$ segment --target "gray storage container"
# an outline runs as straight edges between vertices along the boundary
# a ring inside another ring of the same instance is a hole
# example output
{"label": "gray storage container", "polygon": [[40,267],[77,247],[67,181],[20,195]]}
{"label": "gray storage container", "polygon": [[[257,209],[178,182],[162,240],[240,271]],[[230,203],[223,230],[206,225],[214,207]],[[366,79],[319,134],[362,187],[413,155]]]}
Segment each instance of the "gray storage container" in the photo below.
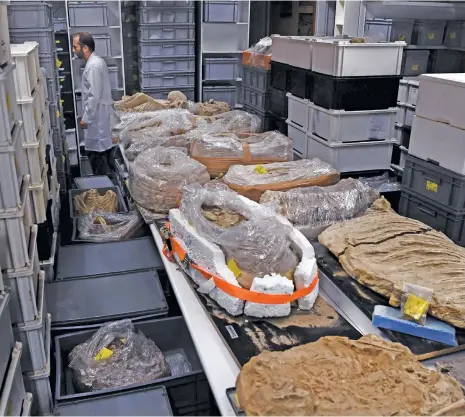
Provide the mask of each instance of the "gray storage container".
{"label": "gray storage container", "polygon": [[10,2],[8,9],[8,25],[9,29],[26,29],[35,27],[36,28],[48,28],[52,26],[52,8],[50,4],[45,2],[40,2],[28,1],[24,2],[20,1]]}
{"label": "gray storage container", "polygon": [[376,42],[383,41],[387,41],[391,38],[391,33],[392,19],[382,19],[374,18],[372,19],[366,19],[365,26],[364,37],[370,39],[368,40]]}
{"label": "gray storage container", "polygon": [[155,26],[151,24],[142,24],[138,26],[138,36],[139,40],[195,40],[195,24],[165,24],[161,26]]}
{"label": "gray storage container", "polygon": [[108,66],[109,77],[110,79],[110,84],[112,89],[117,89],[119,88],[119,84],[118,67],[116,66]]}
{"label": "gray storage container", "polygon": [[414,20],[400,19],[392,19],[392,25],[390,37],[390,41],[394,42],[395,41],[404,41],[408,44],[412,44],[412,36],[413,32]]}
{"label": "gray storage container", "polygon": [[194,7],[195,4],[193,0],[141,0],[140,2],[140,6],[147,7],[174,7],[172,6],[181,7]]}
{"label": "gray storage container", "polygon": [[0,366],[0,381],[3,381],[7,370],[12,350],[15,344],[11,322],[9,308],[10,294],[3,292],[0,295]]}
{"label": "gray storage container", "polygon": [[62,18],[55,18],[54,16],[53,21],[54,32],[66,32],[67,30],[67,21],[66,17]]}
{"label": "gray storage container", "polygon": [[232,107],[236,106],[237,96],[237,86],[203,86],[202,90],[203,92],[203,101],[205,102],[212,99],[216,101],[221,101],[226,102]]}
{"label": "gray storage container", "polygon": [[53,27],[48,29],[41,29],[37,28],[31,29],[10,29],[10,43],[14,44],[18,44],[30,41],[35,41],[39,43],[39,54],[43,54],[50,55],[55,51],[55,39]]}
{"label": "gray storage container", "polygon": [[412,40],[412,45],[431,46],[437,46],[442,45],[443,41],[446,21],[444,20],[415,20],[413,27]]}
{"label": "gray storage container", "polygon": [[[97,192],[102,196],[108,191],[110,190],[116,193],[118,201],[118,212],[125,213],[129,211],[125,202],[121,194],[119,187],[111,186],[113,187],[108,187],[96,188]],[[83,215],[78,213],[77,213],[75,209],[74,198],[75,196],[79,195],[84,192],[90,190],[80,189],[73,189],[68,191],[69,195],[70,215],[71,218],[77,218]]]}
{"label": "gray storage container", "polygon": [[465,52],[460,51],[446,50],[431,50],[432,60],[431,69],[433,73],[460,73],[465,71]]}
{"label": "gray storage container", "polygon": [[162,40],[160,41],[151,41],[139,41],[139,56],[145,57],[156,56],[191,56],[195,54],[195,45],[194,41],[177,41],[179,40],[167,42]]}
{"label": "gray storage container", "polygon": [[244,104],[248,104],[254,107],[257,107],[264,110],[270,110],[271,102],[271,90],[265,93],[253,89],[249,87],[243,86],[243,100]]}
{"label": "gray storage container", "polygon": [[264,91],[268,91],[271,87],[271,71],[260,68],[245,66],[241,69],[243,70],[243,85],[249,87],[259,90]]}
{"label": "gray storage container", "polygon": [[26,393],[20,366],[20,361],[22,354],[22,346],[20,342],[16,342],[13,348],[10,352],[8,370],[0,390],[0,416],[20,416],[22,409],[24,400],[26,397]]}
{"label": "gray storage container", "polygon": [[403,76],[417,76],[427,72],[428,65],[428,61],[430,53],[429,50],[405,50],[403,54],[402,68],[401,72]]}
{"label": "gray storage container", "polygon": [[[105,175],[98,176],[78,177],[74,178],[74,182],[78,189],[83,189],[101,188],[106,187],[113,187],[114,185],[110,178]],[[73,132],[73,136],[72,140],[74,143],[74,129]]]}
{"label": "gray storage container", "polygon": [[112,55],[111,50],[111,39],[110,35],[104,34],[105,35],[99,34],[92,35],[94,36],[93,37],[95,42],[95,50],[98,54],[99,56],[104,57],[108,57]]}
{"label": "gray storage container", "polygon": [[205,80],[236,80],[238,76],[238,70],[239,62],[238,58],[204,58],[204,67],[203,71]]}
{"label": "gray storage container", "polygon": [[90,26],[95,27],[108,26],[107,6],[107,2],[103,1],[80,1],[78,2],[68,2],[69,18],[69,23],[70,27]]}
{"label": "gray storage container", "polygon": [[162,7],[140,7],[137,12],[138,24],[145,24],[188,23],[194,23],[194,8],[192,7],[181,8],[181,7],[172,8]]}
{"label": "gray storage container", "polygon": [[[164,87],[160,88],[141,88],[141,92],[145,93],[151,97],[157,99],[167,99],[168,94],[172,91],[172,88],[168,87],[169,88]],[[177,89],[186,95],[187,99],[193,101],[195,95],[195,91],[194,87],[182,87]]]}
{"label": "gray storage container", "polygon": [[465,47],[465,22],[461,21],[448,21],[447,23],[444,40],[444,45],[451,47]]}
{"label": "gray storage container", "polygon": [[145,57],[141,56],[139,59],[139,70],[143,73],[151,73],[155,72],[159,73],[180,72],[191,72],[195,71],[195,56],[189,57]]}
{"label": "gray storage container", "polygon": [[269,131],[271,127],[271,116],[269,112],[250,105],[251,104],[244,104],[243,106],[243,110],[249,113],[257,115],[261,120],[261,127],[260,131]]}
{"label": "gray storage container", "polygon": [[186,72],[161,74],[155,73],[145,73],[141,71],[140,74],[140,82],[141,88],[147,88],[170,87],[187,87],[195,85],[195,72]]}
{"label": "gray storage container", "polygon": [[52,78],[46,78],[47,90],[46,88],[47,94],[47,100],[49,100],[56,96],[57,92],[56,87],[56,83],[54,79]]}
{"label": "gray storage container", "polygon": [[204,22],[238,22],[238,15],[239,1],[230,1],[204,1],[203,6]]}

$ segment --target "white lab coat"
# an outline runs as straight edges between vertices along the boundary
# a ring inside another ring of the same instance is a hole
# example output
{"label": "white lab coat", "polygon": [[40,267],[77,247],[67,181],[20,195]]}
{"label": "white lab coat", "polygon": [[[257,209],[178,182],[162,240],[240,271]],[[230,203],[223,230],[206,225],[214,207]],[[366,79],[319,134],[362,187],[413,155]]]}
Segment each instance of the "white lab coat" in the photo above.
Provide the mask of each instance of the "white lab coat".
{"label": "white lab coat", "polygon": [[105,61],[93,52],[87,62],[82,77],[82,120],[88,124],[88,128],[84,130],[85,144],[86,150],[91,151],[103,152],[113,147],[111,135],[110,118],[114,111],[108,69]]}

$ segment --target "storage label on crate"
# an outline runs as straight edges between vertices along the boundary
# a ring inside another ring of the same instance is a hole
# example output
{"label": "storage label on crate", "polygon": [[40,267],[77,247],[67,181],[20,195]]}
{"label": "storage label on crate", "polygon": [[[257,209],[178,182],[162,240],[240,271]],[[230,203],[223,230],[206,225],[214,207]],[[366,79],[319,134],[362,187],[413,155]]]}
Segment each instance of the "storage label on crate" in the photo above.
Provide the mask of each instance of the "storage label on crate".
{"label": "storage label on crate", "polygon": [[232,325],[227,325],[225,327],[229,334],[231,338],[231,339],[235,339],[239,337],[237,333]]}
{"label": "storage label on crate", "polygon": [[433,181],[427,180],[426,183],[426,188],[429,192],[430,191],[437,193],[438,191],[438,185],[437,183]]}
{"label": "storage label on crate", "polygon": [[433,40],[435,38],[435,34],[433,33],[429,33],[428,35],[428,39]]}
{"label": "storage label on crate", "polygon": [[450,32],[450,39],[455,39],[456,37],[456,33],[454,32]]}
{"label": "storage label on crate", "polygon": [[414,64],[413,66],[412,64],[412,70],[414,71],[418,71],[418,64]]}

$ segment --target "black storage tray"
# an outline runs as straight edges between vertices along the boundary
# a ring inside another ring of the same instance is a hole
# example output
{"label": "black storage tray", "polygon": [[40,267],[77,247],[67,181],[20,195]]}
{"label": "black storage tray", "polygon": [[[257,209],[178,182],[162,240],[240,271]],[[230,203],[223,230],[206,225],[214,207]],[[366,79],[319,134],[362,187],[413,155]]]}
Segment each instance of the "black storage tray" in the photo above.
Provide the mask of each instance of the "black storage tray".
{"label": "black storage tray", "polygon": [[72,72],[71,71],[70,57],[69,52],[57,52],[57,57],[60,62],[61,60],[61,63],[58,69],[61,75],[62,72],[68,73]]}
{"label": "black storage tray", "polygon": [[72,85],[71,74],[69,73],[64,72],[60,72],[59,75],[59,79],[60,93],[72,93],[73,91]]}
{"label": "black storage tray", "polygon": [[278,116],[287,118],[288,114],[288,99],[285,92],[277,89],[273,88],[271,90],[271,105],[270,110]]}
{"label": "black storage tray", "polygon": [[120,273],[138,270],[151,269],[163,269],[163,263],[152,236],[143,238],[117,242],[106,242],[98,245],[92,244],[86,244],[60,247],[57,265],[57,270],[56,279],[58,280],[90,276]]}
{"label": "black storage tray", "polygon": [[76,121],[74,113],[74,109],[72,114],[66,114],[64,115],[64,119],[65,129],[67,130],[72,129],[76,129]]}
{"label": "black storage tray", "polygon": [[313,72],[313,92],[308,98],[315,104],[324,108],[329,109],[352,111],[385,109],[397,106],[397,97],[401,76],[348,77],[337,77]]}
{"label": "black storage tray", "polygon": [[313,88],[313,77],[312,72],[308,70],[295,67],[290,67],[289,72],[289,91],[295,96],[301,98],[309,98],[312,96]]}
{"label": "black storage tray", "polygon": [[57,53],[62,53],[69,50],[69,47],[70,39],[67,32],[55,32],[55,41]]}
{"label": "black storage tray", "polygon": [[[119,188],[119,187],[115,186],[111,187],[94,188],[99,192],[99,194],[103,196],[108,190],[110,190],[116,193],[118,201],[118,212],[122,213],[129,211]],[[75,211],[74,201],[74,197],[90,189],[73,189],[69,191],[70,218],[77,218],[82,216]]]}
{"label": "black storage tray", "polygon": [[126,318],[150,318],[168,315],[168,308],[156,269],[151,270],[137,271],[121,274],[94,276],[57,281],[46,284],[45,295],[47,302],[48,311],[52,316],[52,328],[59,328],[68,327],[72,332],[75,326],[96,327],[107,321],[118,320]]}
{"label": "black storage tray", "polygon": [[54,230],[53,225],[51,221],[46,221],[38,225],[37,242],[38,255],[40,261],[46,261],[50,259],[51,255],[52,243]]}
{"label": "black storage tray", "polygon": [[290,85],[290,70],[291,66],[287,64],[271,61],[271,86],[279,90],[285,91],[289,91]]}
{"label": "black storage tray", "polygon": [[276,130],[283,134],[287,136],[288,132],[288,126],[286,122],[286,118],[275,114],[271,112],[269,112],[269,129],[272,130]]}
{"label": "black storage tray", "polygon": [[209,404],[211,396],[209,386],[184,319],[180,317],[144,321],[135,323],[136,328],[140,330],[146,337],[154,341],[166,357],[171,353],[183,353],[191,366],[191,371],[183,375],[163,378],[149,382],[119,388],[107,389],[95,392],[77,393],[73,380],[72,370],[69,366],[68,356],[72,349],[92,337],[96,329],[78,332],[55,337],[56,376],[55,381],[55,401],[59,405],[87,398],[95,398],[104,394],[121,393],[137,389],[147,389],[154,386],[165,386],[167,390],[172,409],[174,415],[185,415],[197,405],[202,404]]}
{"label": "black storage tray", "polygon": [[63,109],[64,112],[69,114],[73,113],[74,116],[74,110],[73,93],[71,92],[61,91],[61,97]]}

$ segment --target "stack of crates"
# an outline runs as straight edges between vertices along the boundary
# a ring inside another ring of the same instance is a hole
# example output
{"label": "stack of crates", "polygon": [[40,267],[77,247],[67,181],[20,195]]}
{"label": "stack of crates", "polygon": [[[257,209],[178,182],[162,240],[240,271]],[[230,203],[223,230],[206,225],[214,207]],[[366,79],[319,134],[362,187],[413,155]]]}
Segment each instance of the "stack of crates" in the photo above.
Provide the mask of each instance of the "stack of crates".
{"label": "stack of crates", "polygon": [[224,56],[220,57],[203,57],[203,72],[202,101],[206,102],[211,100],[227,102],[231,107],[235,107],[241,100],[238,96],[241,89],[236,87],[239,79],[239,58],[232,56]]}
{"label": "stack of crates", "polygon": [[165,99],[170,91],[178,90],[184,93],[189,100],[194,100],[195,76],[195,35],[194,2],[189,0],[175,1],[155,1],[140,1],[137,13],[139,46],[139,71],[140,91],[157,99]]}

